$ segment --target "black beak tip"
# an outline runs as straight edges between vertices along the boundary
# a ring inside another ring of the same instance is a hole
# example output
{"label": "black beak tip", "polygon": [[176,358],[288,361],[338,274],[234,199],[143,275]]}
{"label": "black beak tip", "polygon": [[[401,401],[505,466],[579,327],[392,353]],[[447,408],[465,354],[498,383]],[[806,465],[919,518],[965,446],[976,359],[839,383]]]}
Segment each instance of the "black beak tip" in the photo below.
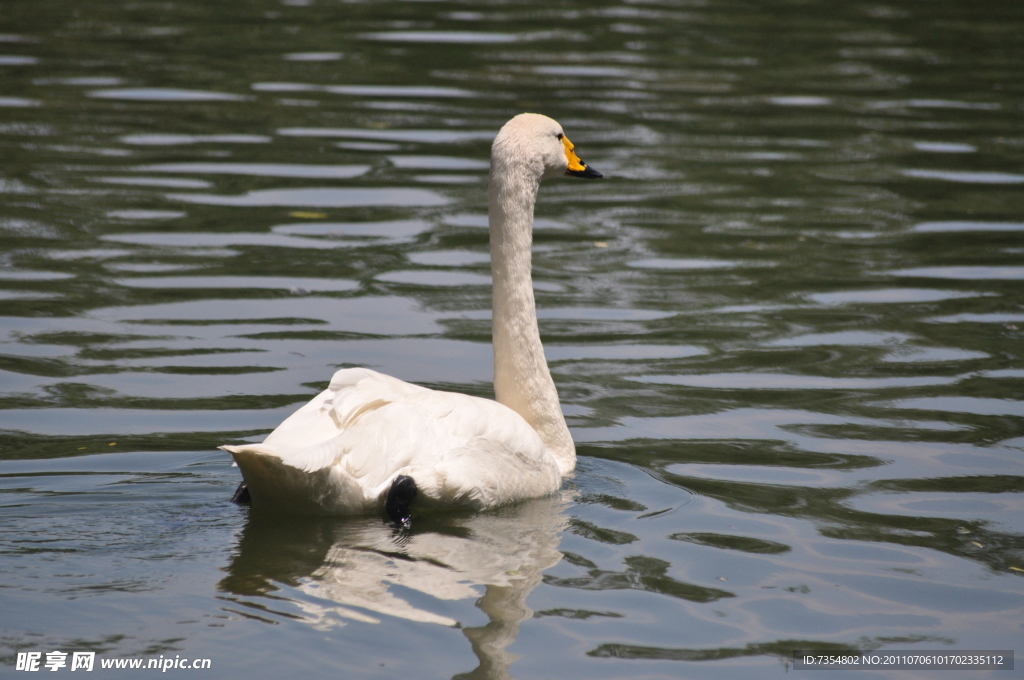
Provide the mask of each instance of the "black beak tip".
{"label": "black beak tip", "polygon": [[567,170],[565,174],[568,176],[589,179],[595,179],[602,178],[603,174],[586,165],[583,170]]}

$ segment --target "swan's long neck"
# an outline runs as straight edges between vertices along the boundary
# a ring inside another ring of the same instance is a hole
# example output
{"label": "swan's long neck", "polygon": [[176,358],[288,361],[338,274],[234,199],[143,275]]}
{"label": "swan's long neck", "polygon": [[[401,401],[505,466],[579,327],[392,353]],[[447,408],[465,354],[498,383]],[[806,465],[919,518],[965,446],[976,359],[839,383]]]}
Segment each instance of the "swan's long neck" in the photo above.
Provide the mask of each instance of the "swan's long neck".
{"label": "swan's long neck", "polygon": [[540,177],[524,166],[493,157],[489,187],[489,222],[493,294],[493,337],[495,372],[494,385],[497,401],[515,410],[536,430],[549,450],[557,459],[563,475],[575,467],[575,448],[561,410],[558,395],[547,364],[540,338],[531,272],[532,262],[531,250],[534,206],[539,188]]}

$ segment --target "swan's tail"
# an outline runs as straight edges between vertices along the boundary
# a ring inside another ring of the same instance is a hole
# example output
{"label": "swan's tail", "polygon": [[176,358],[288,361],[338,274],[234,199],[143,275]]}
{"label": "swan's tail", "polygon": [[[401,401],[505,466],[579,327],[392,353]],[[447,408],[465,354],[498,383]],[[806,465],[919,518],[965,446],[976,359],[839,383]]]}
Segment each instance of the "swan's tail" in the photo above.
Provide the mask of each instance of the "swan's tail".
{"label": "swan's tail", "polygon": [[308,472],[285,463],[273,448],[261,444],[219,447],[231,453],[240,470],[254,508],[276,514],[359,514],[369,511],[376,503],[376,499],[367,499],[357,483],[340,471],[330,467]]}

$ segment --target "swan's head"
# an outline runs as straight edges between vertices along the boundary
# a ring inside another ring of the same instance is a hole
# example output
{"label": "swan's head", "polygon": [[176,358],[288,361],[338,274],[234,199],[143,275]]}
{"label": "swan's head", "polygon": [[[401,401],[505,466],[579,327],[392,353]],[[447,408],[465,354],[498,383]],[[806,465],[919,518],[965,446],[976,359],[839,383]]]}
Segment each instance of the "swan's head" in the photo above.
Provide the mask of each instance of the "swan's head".
{"label": "swan's head", "polygon": [[573,145],[565,135],[561,125],[547,116],[531,113],[522,113],[509,120],[500,130],[492,146],[492,164],[495,169],[510,170],[512,166],[521,165],[542,180],[561,174],[592,179],[601,178],[602,174],[592,169],[577,156]]}

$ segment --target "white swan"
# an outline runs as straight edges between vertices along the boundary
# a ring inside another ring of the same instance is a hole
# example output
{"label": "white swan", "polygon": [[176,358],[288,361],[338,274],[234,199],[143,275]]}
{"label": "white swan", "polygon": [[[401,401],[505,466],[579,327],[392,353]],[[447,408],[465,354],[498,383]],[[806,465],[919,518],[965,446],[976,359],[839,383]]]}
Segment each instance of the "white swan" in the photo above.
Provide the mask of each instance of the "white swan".
{"label": "white swan", "polygon": [[494,387],[497,401],[424,388],[361,367],[336,371],[328,388],[288,418],[260,444],[220,447],[232,453],[245,479],[235,498],[247,495],[255,509],[296,514],[362,514],[385,509],[393,521],[408,522],[411,500],[424,507],[442,505],[484,509],[520,499],[547,495],[559,489],[562,477],[575,468],[576,453],[541,346],[531,274],[533,212],[540,181],[558,174],[591,178],[602,177],[579,159],[559,124],[544,115],[525,113],[513,118],[501,128],[492,145],[488,195],[493,298]]}

